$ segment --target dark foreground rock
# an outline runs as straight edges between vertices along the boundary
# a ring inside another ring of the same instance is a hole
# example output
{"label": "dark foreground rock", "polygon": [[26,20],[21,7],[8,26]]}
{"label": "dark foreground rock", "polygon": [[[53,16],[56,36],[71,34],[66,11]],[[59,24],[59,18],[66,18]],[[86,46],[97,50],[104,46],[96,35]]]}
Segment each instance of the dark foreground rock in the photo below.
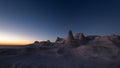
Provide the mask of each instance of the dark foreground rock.
{"label": "dark foreground rock", "polygon": [[60,52],[57,51],[60,49],[53,49],[52,51],[50,50],[46,51],[42,51],[38,53],[21,54],[17,55],[13,54],[12,55],[8,55],[0,56],[0,68],[109,68],[111,63],[113,62],[110,60],[106,60],[98,58],[94,58],[88,57],[90,58],[86,57],[80,56],[80,54],[75,51],[77,50],[71,49],[73,50],[69,49],[63,48],[59,51],[64,51],[60,53]]}

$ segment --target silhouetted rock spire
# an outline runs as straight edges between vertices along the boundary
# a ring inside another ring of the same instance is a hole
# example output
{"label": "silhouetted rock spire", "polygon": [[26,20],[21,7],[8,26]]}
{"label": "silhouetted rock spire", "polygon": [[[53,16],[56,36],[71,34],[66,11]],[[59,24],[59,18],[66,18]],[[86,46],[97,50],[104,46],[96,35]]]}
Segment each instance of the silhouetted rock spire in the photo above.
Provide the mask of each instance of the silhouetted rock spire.
{"label": "silhouetted rock spire", "polygon": [[68,47],[75,47],[76,45],[76,40],[75,40],[71,30],[69,30],[68,35],[66,41],[67,48]]}
{"label": "silhouetted rock spire", "polygon": [[73,41],[74,39],[74,38],[73,34],[71,30],[69,30],[67,38],[67,41]]}
{"label": "silhouetted rock spire", "polygon": [[64,43],[65,41],[65,39],[63,38],[57,37],[56,41],[54,42],[57,43]]}

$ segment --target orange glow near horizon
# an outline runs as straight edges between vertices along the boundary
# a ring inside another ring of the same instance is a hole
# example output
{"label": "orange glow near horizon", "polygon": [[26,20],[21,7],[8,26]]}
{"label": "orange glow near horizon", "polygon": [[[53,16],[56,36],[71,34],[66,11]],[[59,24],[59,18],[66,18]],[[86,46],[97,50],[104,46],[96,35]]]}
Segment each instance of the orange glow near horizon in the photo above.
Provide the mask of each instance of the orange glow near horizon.
{"label": "orange glow near horizon", "polygon": [[23,45],[33,43],[31,42],[26,42],[20,41],[22,42],[0,42],[0,45]]}
{"label": "orange glow near horizon", "polygon": [[23,45],[32,43],[33,42],[29,39],[27,39],[24,37],[13,35],[6,33],[0,33],[0,45]]}

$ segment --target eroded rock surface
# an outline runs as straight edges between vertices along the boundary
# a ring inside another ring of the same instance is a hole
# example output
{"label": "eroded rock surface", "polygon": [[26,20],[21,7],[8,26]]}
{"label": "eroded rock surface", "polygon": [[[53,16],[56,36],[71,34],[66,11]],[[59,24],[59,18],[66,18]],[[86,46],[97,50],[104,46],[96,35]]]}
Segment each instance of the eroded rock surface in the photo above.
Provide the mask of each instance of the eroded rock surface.
{"label": "eroded rock surface", "polygon": [[84,36],[84,34],[82,33],[77,33],[75,36],[73,35],[71,29],[68,33],[68,34],[67,38],[57,38],[56,42],[50,42],[49,40],[45,41],[40,41],[42,42],[36,41],[32,44],[26,45],[27,46],[17,47],[1,47],[0,50],[0,68],[119,68],[120,66],[120,37],[119,35],[115,35],[97,36]]}

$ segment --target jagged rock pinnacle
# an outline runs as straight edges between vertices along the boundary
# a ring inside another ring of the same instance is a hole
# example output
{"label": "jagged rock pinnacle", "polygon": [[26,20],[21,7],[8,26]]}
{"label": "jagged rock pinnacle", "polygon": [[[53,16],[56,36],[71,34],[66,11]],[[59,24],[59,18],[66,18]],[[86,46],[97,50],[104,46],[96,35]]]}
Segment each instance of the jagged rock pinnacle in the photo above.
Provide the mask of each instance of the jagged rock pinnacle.
{"label": "jagged rock pinnacle", "polygon": [[71,30],[69,30],[67,38],[67,41],[71,41],[75,39],[74,38],[73,34]]}
{"label": "jagged rock pinnacle", "polygon": [[76,40],[75,40],[71,30],[69,30],[68,35],[66,41],[67,48],[68,47],[72,47],[76,46]]}

